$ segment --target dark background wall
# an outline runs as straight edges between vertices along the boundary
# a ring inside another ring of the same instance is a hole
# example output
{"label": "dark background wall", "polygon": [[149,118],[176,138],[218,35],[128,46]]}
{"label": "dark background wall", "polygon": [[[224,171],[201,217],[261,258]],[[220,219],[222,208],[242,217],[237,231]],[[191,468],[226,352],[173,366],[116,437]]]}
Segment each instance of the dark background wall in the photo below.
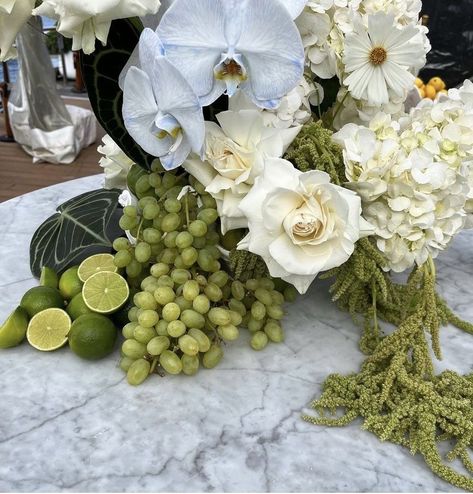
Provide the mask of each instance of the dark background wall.
{"label": "dark background wall", "polygon": [[428,64],[421,72],[420,77],[427,82],[431,77],[438,76],[443,78],[450,89],[462,83],[465,78],[473,79],[473,0],[423,0],[423,7],[422,14],[428,15],[429,38],[432,45],[432,51],[427,55]]}

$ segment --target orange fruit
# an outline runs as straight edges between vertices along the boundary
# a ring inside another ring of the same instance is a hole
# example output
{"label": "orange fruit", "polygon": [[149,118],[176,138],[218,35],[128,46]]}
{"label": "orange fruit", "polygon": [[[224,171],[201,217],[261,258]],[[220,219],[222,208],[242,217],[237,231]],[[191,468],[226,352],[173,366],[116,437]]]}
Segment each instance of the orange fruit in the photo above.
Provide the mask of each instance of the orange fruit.
{"label": "orange fruit", "polygon": [[424,84],[423,80],[418,77],[415,80],[415,86],[418,88],[423,88],[421,87],[425,85]]}
{"label": "orange fruit", "polygon": [[417,88],[421,98],[425,98],[426,97],[425,90],[425,86],[422,87],[418,88]]}
{"label": "orange fruit", "polygon": [[429,98],[433,100],[435,99],[437,92],[434,86],[427,84],[425,87],[425,97]]}
{"label": "orange fruit", "polygon": [[446,89],[446,85],[444,81],[439,77],[434,77],[433,79],[432,77],[428,83],[428,85],[434,86],[433,87],[435,88],[436,92],[438,92]]}

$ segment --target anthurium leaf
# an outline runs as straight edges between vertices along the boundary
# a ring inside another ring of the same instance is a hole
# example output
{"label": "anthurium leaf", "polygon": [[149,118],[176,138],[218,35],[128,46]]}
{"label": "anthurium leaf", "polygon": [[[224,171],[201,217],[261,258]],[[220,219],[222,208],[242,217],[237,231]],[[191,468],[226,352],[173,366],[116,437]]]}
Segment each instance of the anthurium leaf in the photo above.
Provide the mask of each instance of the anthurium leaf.
{"label": "anthurium leaf", "polygon": [[135,162],[142,168],[149,170],[152,162],[155,158],[143,151],[140,146],[136,144],[125,128],[122,115],[123,95],[118,83],[120,73],[128,60],[139,41],[140,34],[143,28],[139,19],[122,19],[113,21],[106,46],[97,42],[95,51],[90,55],[81,54],[83,76],[87,89],[90,102],[98,120],[102,126],[121,149]]}
{"label": "anthurium leaf", "polygon": [[38,228],[33,237],[30,247],[30,268],[34,276],[39,277],[43,266],[47,266],[59,272],[75,261],[88,249],[92,247],[101,247],[108,250],[112,243],[106,234],[112,215],[117,210],[118,201],[121,191],[116,189],[110,190],[99,189],[95,191],[87,192],[68,201],[57,208],[57,213],[52,216]]}

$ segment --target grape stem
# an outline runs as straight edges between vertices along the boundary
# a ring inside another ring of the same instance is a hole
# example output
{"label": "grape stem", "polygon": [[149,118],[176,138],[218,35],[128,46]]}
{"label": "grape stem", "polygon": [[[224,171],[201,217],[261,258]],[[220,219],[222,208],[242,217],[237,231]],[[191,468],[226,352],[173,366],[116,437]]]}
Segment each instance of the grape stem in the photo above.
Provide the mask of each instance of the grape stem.
{"label": "grape stem", "polygon": [[189,203],[188,200],[188,194],[186,194],[185,199],[185,209],[186,217],[187,227],[189,230],[190,222]]}

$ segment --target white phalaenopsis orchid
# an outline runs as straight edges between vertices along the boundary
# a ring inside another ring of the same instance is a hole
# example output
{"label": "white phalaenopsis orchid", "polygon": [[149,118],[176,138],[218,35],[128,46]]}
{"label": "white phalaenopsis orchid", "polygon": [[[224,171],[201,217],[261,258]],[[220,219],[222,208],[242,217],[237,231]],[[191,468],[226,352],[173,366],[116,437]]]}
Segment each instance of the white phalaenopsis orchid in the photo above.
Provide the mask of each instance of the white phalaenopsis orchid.
{"label": "white phalaenopsis orchid", "polygon": [[181,72],[193,87],[203,106],[209,105],[225,92],[231,97],[239,87],[260,107],[272,109],[278,106],[280,99],[298,84],[303,74],[304,62],[304,53],[301,38],[289,12],[280,0],[175,0],[162,19],[157,32],[162,41],[168,58]]}
{"label": "white phalaenopsis orchid", "polygon": [[42,4],[34,11],[34,15],[44,15],[58,20],[57,31],[67,37],[73,39],[73,50],[83,50],[87,55],[95,51],[95,40],[98,39],[104,45],[106,44],[112,20],[138,16],[144,16],[148,14],[156,14],[160,6],[160,0],[43,0]]}
{"label": "white phalaenopsis orchid", "polygon": [[16,57],[16,49],[12,47],[13,44],[18,33],[31,15],[35,2],[34,0],[0,0],[0,61],[4,61]]}
{"label": "white phalaenopsis orchid", "polygon": [[291,15],[293,19],[295,19],[300,15],[308,1],[309,0],[279,0],[286,8],[288,10]]}
{"label": "white phalaenopsis orchid", "polygon": [[159,157],[164,168],[170,170],[179,167],[192,151],[200,153],[205,137],[205,127],[203,115],[199,100],[180,72],[163,55],[163,48],[157,35],[151,29],[145,29],[140,37],[139,48],[140,62],[142,69],[131,67],[126,76],[124,84],[124,92],[123,115],[126,129],[133,138],[145,151],[154,156]]}

